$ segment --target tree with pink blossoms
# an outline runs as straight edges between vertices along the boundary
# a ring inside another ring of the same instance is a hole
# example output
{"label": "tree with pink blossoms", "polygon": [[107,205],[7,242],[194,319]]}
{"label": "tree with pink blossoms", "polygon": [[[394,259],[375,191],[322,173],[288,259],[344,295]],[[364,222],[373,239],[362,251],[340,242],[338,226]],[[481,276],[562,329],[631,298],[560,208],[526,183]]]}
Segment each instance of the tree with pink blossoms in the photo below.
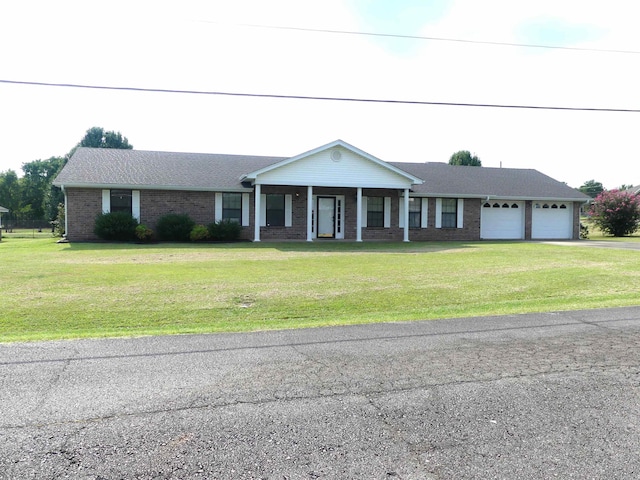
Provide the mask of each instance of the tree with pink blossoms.
{"label": "tree with pink blossoms", "polygon": [[617,237],[621,237],[633,234],[640,228],[640,194],[634,194],[627,191],[612,190],[608,191],[604,191],[595,198],[589,213],[595,225],[599,227],[605,234]]}

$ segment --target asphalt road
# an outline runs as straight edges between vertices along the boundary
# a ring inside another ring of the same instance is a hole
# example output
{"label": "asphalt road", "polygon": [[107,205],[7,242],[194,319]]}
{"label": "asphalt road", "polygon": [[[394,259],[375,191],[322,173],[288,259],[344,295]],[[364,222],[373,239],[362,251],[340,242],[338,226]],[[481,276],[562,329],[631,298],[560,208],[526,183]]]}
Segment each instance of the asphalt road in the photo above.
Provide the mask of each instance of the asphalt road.
{"label": "asphalt road", "polygon": [[255,333],[29,343],[0,345],[0,478],[5,479],[215,479],[552,479],[640,479],[640,307],[618,309]]}

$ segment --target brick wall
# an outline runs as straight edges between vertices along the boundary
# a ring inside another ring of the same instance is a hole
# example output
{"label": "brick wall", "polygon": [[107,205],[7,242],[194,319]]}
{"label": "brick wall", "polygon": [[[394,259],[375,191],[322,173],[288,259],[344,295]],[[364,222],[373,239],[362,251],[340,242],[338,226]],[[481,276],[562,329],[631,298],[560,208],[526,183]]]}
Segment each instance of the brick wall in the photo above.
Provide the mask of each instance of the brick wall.
{"label": "brick wall", "polygon": [[102,194],[100,189],[90,189],[68,188],[66,191],[66,204],[67,238],[72,241],[79,241],[98,240],[93,231],[96,217],[102,213]]}
{"label": "brick wall", "polygon": [[[413,241],[473,241],[480,240],[480,219],[482,199],[464,199],[463,228],[436,228],[436,198],[429,198],[428,203],[428,224],[427,228],[416,229],[410,228],[409,239]],[[396,219],[398,214],[396,210]]]}
{"label": "brick wall", "polygon": [[170,191],[148,190],[141,190],[140,195],[140,223],[147,225],[151,229],[155,230],[158,219],[163,216],[170,213],[179,214],[187,214],[198,224],[207,225],[215,221],[214,192]]}
{"label": "brick wall", "polygon": [[[464,199],[464,207],[463,228],[435,228],[435,198],[430,198],[428,212],[428,229],[410,229],[409,238],[415,241],[471,241],[480,239],[480,215],[481,199]],[[262,193],[283,193],[292,195],[292,227],[261,227],[261,240],[284,240],[288,239],[305,240],[307,225],[307,188],[263,186]],[[391,228],[376,228],[366,227],[362,229],[362,237],[363,241],[374,240],[402,241],[404,237],[404,230],[399,227],[399,210],[402,199],[397,190],[375,189],[363,189],[363,196],[391,197]],[[345,219],[345,230],[344,235],[346,240],[356,240],[357,208],[356,188],[339,188],[317,187],[313,189],[313,194],[319,196],[332,196],[343,195],[345,199],[344,211]],[[253,222],[253,210],[250,218]]]}
{"label": "brick wall", "polygon": [[525,202],[525,233],[524,240],[532,240],[532,201],[529,200]]}
{"label": "brick wall", "polygon": [[573,239],[576,240],[580,239],[580,212],[583,202],[573,202]]}
{"label": "brick wall", "polygon": [[[206,192],[148,190],[140,190],[140,222],[155,231],[158,219],[164,215],[169,213],[188,214],[196,223],[206,225],[215,221],[214,192]],[[85,189],[67,188],[67,238],[72,241],[94,241],[98,239],[93,232],[96,216],[102,213],[102,189]],[[241,238],[251,238],[251,231],[249,227],[244,227]]]}
{"label": "brick wall", "polygon": [[[197,223],[207,225],[213,222],[215,217],[215,192],[140,190],[140,204],[141,222],[154,229],[159,218],[168,213],[186,213]],[[464,199],[464,207],[463,228],[435,228],[436,198],[430,198],[428,202],[428,228],[410,229],[409,238],[414,241],[472,241],[480,239],[480,219],[481,199]],[[67,189],[68,239],[74,241],[98,240],[93,233],[95,218],[102,210],[102,194],[100,189]],[[307,240],[307,187],[290,187],[262,186],[262,194],[279,193],[292,195],[292,227],[261,227],[261,239],[266,241],[273,240]],[[403,241],[404,231],[399,226],[399,209],[402,198],[396,190],[379,190],[363,189],[363,196],[385,196],[391,198],[391,228],[362,228],[362,240],[378,240]],[[323,196],[344,195],[345,239],[356,240],[357,207],[356,188],[330,188],[316,187],[313,191],[314,195]],[[250,225],[243,228],[241,238],[252,241],[254,232],[253,224],[255,200],[251,193],[249,207]],[[530,202],[528,202],[526,216],[530,230]],[[578,212],[577,205],[573,212]]]}

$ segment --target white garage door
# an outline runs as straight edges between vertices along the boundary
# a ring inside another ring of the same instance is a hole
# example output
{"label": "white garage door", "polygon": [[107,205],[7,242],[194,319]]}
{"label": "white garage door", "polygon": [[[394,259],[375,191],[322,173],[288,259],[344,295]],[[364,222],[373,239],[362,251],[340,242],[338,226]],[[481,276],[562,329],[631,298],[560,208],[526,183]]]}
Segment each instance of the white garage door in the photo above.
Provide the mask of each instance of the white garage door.
{"label": "white garage door", "polygon": [[489,202],[485,202],[481,210],[481,239],[524,239],[524,202],[502,201],[494,200]]}
{"label": "white garage door", "polygon": [[572,203],[553,202],[533,202],[532,217],[532,239],[571,239],[573,236],[573,207]]}

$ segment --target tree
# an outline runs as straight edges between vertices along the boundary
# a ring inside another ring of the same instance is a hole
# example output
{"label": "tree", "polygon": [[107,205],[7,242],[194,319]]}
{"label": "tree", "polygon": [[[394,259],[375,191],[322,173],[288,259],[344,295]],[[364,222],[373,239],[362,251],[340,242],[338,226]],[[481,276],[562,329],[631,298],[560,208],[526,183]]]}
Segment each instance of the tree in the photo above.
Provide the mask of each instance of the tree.
{"label": "tree", "polygon": [[449,161],[449,165],[456,165],[477,166],[481,166],[481,160],[475,155],[472,156],[470,152],[465,150],[456,152],[452,155]]}
{"label": "tree", "polygon": [[603,187],[602,183],[596,181],[592,179],[585,182],[578,190],[583,193],[593,198],[595,198],[604,191],[604,187]]}
{"label": "tree", "polygon": [[34,220],[43,220],[47,218],[52,221],[56,214],[55,208],[50,205],[53,200],[56,206],[59,201],[58,195],[52,195],[51,183],[64,164],[66,159],[63,157],[51,157],[46,160],[37,160],[23,164],[22,168],[24,175],[21,180],[22,188],[21,202],[20,212],[25,219]]}
{"label": "tree", "polygon": [[597,196],[592,205],[589,213],[595,225],[599,227],[605,234],[620,237],[632,234],[640,228],[640,195],[617,190],[604,191]]}
{"label": "tree", "polygon": [[133,149],[133,146],[129,143],[127,138],[122,136],[121,132],[107,131],[105,132],[103,128],[99,127],[93,127],[88,130],[83,138],[77,146],[81,147],[108,148],[123,149]]}
{"label": "tree", "polygon": [[17,214],[20,209],[21,201],[21,189],[20,180],[18,177],[16,172],[12,170],[9,170],[5,172],[0,172],[0,205],[10,210],[8,214],[3,215],[3,223],[7,225],[14,224],[17,218]]}
{"label": "tree", "polygon": [[106,148],[132,149],[133,147],[120,132],[106,131],[100,127],[94,127],[86,131],[85,135],[77,145],[64,157],[51,157],[46,160],[37,160],[23,164],[22,168],[24,176],[19,179],[15,171],[0,172],[0,204],[11,211],[2,218],[15,225],[20,220],[31,220],[39,222],[53,221],[58,215],[58,205],[64,202],[64,196],[60,188],[52,186],[53,180],[79,146]]}

